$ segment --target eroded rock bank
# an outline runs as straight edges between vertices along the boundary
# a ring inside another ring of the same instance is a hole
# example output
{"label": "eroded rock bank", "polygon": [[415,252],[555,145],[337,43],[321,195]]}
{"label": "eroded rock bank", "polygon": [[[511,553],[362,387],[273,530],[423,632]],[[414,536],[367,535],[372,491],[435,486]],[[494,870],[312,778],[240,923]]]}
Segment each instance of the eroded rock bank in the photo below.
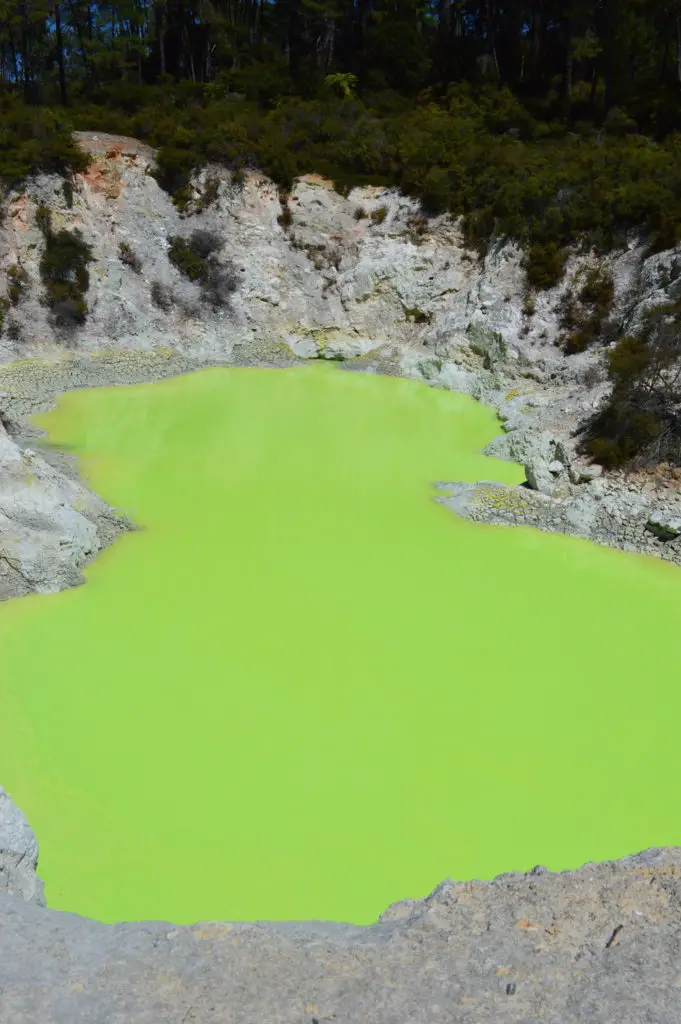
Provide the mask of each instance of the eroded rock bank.
{"label": "eroded rock bank", "polygon": [[538,867],[526,874],[507,874],[489,882],[444,882],[426,899],[400,902],[387,910],[373,927],[323,923],[202,924],[185,928],[159,922],[107,926],[0,895],[0,1021],[68,1024],[84,1019],[90,1024],[156,1024],[160,1021],[256,1024],[288,1024],[442,1022],[462,1024],[572,1024],[576,1021],[604,1024],[617,1020],[678,1024],[681,848],[648,851],[633,857],[555,874]]}

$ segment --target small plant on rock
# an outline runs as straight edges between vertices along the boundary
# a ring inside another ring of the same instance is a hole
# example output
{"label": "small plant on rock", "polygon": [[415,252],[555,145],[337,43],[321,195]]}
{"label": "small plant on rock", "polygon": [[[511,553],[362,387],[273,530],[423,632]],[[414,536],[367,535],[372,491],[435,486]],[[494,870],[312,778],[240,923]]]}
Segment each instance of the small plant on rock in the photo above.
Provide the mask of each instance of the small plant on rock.
{"label": "small plant on rock", "polygon": [[228,305],[230,296],[237,289],[238,277],[232,263],[219,264],[214,257],[223,244],[220,236],[208,230],[197,230],[187,239],[174,235],[170,240],[169,259],[187,279],[200,285],[203,299],[214,308]]}
{"label": "small plant on rock", "polygon": [[52,313],[55,323],[60,326],[66,326],[84,323],[87,315],[87,308],[85,298],[90,282],[88,266],[93,259],[91,246],[85,242],[79,230],[52,232],[50,218],[45,235],[45,246],[39,267],[40,275],[45,291],[45,300]]}
{"label": "small plant on rock", "polygon": [[385,221],[388,214],[388,210],[386,206],[382,205],[371,212],[371,218],[372,222],[378,225],[382,224]]}
{"label": "small plant on rock", "polygon": [[536,298],[529,292],[524,295],[522,310],[523,316],[530,318],[534,316],[536,312]]}
{"label": "small plant on rock", "polygon": [[287,230],[290,228],[293,222],[293,216],[287,201],[286,203],[282,202],[282,210],[277,218],[277,222],[282,229]]}
{"label": "small plant on rock", "polygon": [[138,274],[141,272],[142,266],[141,260],[131,245],[124,241],[119,244],[118,253],[120,261],[125,265]]}
{"label": "small plant on rock", "polygon": [[20,264],[14,263],[8,269],[7,273],[8,289],[7,287],[9,301],[13,306],[17,306],[23,297],[29,282],[29,275],[25,268]]}
{"label": "small plant on rock", "polygon": [[174,302],[172,292],[168,286],[158,281],[153,281],[150,288],[150,296],[152,301],[155,306],[165,312],[168,312],[173,306]]}
{"label": "small plant on rock", "polygon": [[219,195],[219,191],[220,181],[218,177],[214,175],[208,175],[205,180],[203,192],[198,201],[198,212],[201,213],[208,209],[217,202]]}
{"label": "small plant on rock", "polygon": [[609,272],[599,266],[589,270],[583,284],[575,296],[573,289],[567,292],[560,305],[560,326],[563,332],[562,341],[567,354],[582,352],[601,337],[614,302],[614,282]]}

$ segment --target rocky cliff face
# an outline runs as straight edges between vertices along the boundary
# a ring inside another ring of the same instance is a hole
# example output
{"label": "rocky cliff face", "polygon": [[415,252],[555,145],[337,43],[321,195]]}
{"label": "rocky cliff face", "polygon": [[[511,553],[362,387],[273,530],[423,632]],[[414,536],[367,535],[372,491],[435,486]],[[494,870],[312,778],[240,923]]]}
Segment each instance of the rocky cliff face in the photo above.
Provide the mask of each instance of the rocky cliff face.
{"label": "rocky cliff face", "polygon": [[[76,176],[70,200],[59,178],[42,175],[9,197],[0,235],[0,268],[21,267],[24,273],[18,301],[7,311],[0,350],[3,363],[36,358],[50,360],[52,380],[67,387],[122,378],[101,355],[118,351],[133,380],[217,362],[285,362],[313,358],[340,359],[366,370],[383,369],[474,395],[497,408],[507,430],[487,450],[525,465],[530,490],[522,495],[453,487],[450,505],[457,513],[486,521],[535,524],[681,562],[681,505],[674,480],[602,478],[575,456],[572,431],[597,406],[605,391],[601,351],[566,356],[558,344],[561,299],[595,262],[588,257],[571,260],[564,283],[526,303],[521,253],[514,245],[497,246],[483,261],[465,249],[458,226],[448,217],[424,219],[416,203],[390,190],[359,188],[344,197],[314,175],[298,181],[287,198],[262,176],[248,173],[243,181],[212,167],[198,177],[189,211],[181,215],[151,175],[153,152],[136,141],[81,132],[81,143],[94,157],[87,173]],[[54,475],[41,457],[25,451],[30,435],[24,428],[20,454],[4,432],[0,439],[1,472],[13,473],[12,498],[0,507],[0,596],[77,583],[82,565],[124,525],[96,499]],[[85,325],[58,325],[45,303],[39,267],[45,243],[36,215],[41,204],[50,208],[54,231],[78,228],[93,251]],[[632,329],[648,306],[664,301],[679,264],[674,250],[647,259],[634,243],[604,261],[616,285],[612,321],[615,331]],[[221,240],[216,262],[230,281],[224,305],[209,302],[200,282],[188,280],[168,258],[172,236],[188,237],[197,229],[210,230]],[[56,391],[45,374],[22,365],[0,369],[0,405],[10,417],[47,406]],[[38,480],[38,487],[18,492],[18,480]],[[20,525],[10,539],[9,522]]]}

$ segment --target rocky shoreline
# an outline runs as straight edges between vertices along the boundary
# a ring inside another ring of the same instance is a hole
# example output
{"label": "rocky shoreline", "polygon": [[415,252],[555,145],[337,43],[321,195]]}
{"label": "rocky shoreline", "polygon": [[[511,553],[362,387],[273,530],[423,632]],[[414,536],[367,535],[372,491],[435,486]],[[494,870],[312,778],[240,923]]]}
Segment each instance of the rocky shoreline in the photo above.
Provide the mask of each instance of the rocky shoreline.
{"label": "rocky shoreline", "polygon": [[627,1022],[673,1024],[679,1021],[681,849],[654,849],[614,862],[584,865],[580,870],[552,873],[538,866],[528,873],[509,873],[490,881],[442,882],[429,897],[393,904],[373,926],[363,927],[326,922],[208,923],[180,928],[164,922],[105,925],[0,894],[0,1023],[53,1024],[144,1024],[202,1022],[253,1024],[356,1024],[401,1024],[405,1021],[451,1024],[555,1024]]}

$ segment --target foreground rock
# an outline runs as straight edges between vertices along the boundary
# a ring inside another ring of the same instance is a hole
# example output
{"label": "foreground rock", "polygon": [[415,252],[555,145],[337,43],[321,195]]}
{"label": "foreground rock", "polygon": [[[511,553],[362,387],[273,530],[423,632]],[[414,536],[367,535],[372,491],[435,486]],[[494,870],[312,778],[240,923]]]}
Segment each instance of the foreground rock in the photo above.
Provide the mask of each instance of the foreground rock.
{"label": "foreground rock", "polygon": [[491,882],[443,883],[426,899],[395,904],[374,926],[363,928],[337,924],[204,924],[184,929],[160,922],[107,926],[0,896],[0,1022],[55,1024],[157,1024],[161,1021],[209,1024],[311,1024],[332,1021],[336,1024],[437,1024],[575,1024],[644,1023],[679,1024],[681,920],[681,849],[653,850],[613,863],[586,865],[578,871],[553,874],[539,868],[527,874],[505,874]]}
{"label": "foreground rock", "polygon": [[82,568],[98,551],[131,525],[81,483],[53,466],[29,447],[20,448],[0,422],[0,600],[33,592],[44,593],[57,591],[83,582]]}
{"label": "foreground rock", "polygon": [[[437,387],[466,392],[497,409],[508,432],[488,448],[489,453],[524,465],[529,485],[551,501],[534,500],[524,519],[544,529],[562,529],[621,547],[649,552],[681,564],[681,500],[673,488],[654,502],[642,482],[609,477],[604,503],[597,507],[591,485],[601,468],[580,465],[574,453],[574,430],[605,396],[602,350],[566,356],[561,345],[561,302],[578,292],[586,271],[598,261],[592,255],[572,256],[563,283],[548,292],[526,297],[522,253],[514,244],[495,246],[482,261],[466,250],[459,224],[446,216],[426,218],[416,202],[386,188],[357,188],[345,197],[313,174],[297,181],[287,197],[257,172],[237,179],[221,168],[209,168],[196,177],[188,210],[181,214],[153,178],[154,151],[134,140],[83,131],[77,136],[94,160],[86,172],[75,176],[72,197],[57,176],[40,175],[6,198],[6,216],[0,226],[0,270],[21,266],[23,285],[7,309],[0,335],[0,364],[22,361],[9,382],[0,370],[1,408],[19,417],[43,405],[28,385],[36,359],[47,360],[61,388],[77,386],[87,357],[106,363],[110,352],[122,363],[120,375],[89,372],[89,383],[135,380],[126,358],[149,355],[159,375],[217,363],[291,362],[307,359],[334,359],[410,377]],[[71,487],[47,477],[39,458],[40,497],[12,483],[10,508],[0,520],[0,596],[70,585],[80,579],[82,564],[120,528],[93,494],[82,512]],[[40,204],[50,207],[54,230],[80,230],[93,252],[85,325],[58,323],[45,304],[39,269],[44,242],[36,215]],[[603,261],[615,284],[608,337],[635,330],[647,308],[669,299],[679,272],[679,253],[673,249],[650,257],[634,238]],[[208,301],[200,286],[184,278],[168,257],[173,235],[188,237],[199,228],[214,232],[221,245],[214,257],[229,288],[220,302]],[[10,541],[17,518],[23,516],[20,557]],[[604,509],[623,520],[606,529]],[[0,481],[10,458],[5,439],[5,462],[0,464]],[[636,510],[630,509],[630,493],[642,498]],[[488,521],[508,521],[489,510]],[[21,455],[25,477],[31,456]]]}
{"label": "foreground rock", "polygon": [[43,886],[36,874],[38,855],[38,843],[22,812],[14,804],[5,790],[0,785],[0,893],[4,893],[41,906],[44,905]]}

